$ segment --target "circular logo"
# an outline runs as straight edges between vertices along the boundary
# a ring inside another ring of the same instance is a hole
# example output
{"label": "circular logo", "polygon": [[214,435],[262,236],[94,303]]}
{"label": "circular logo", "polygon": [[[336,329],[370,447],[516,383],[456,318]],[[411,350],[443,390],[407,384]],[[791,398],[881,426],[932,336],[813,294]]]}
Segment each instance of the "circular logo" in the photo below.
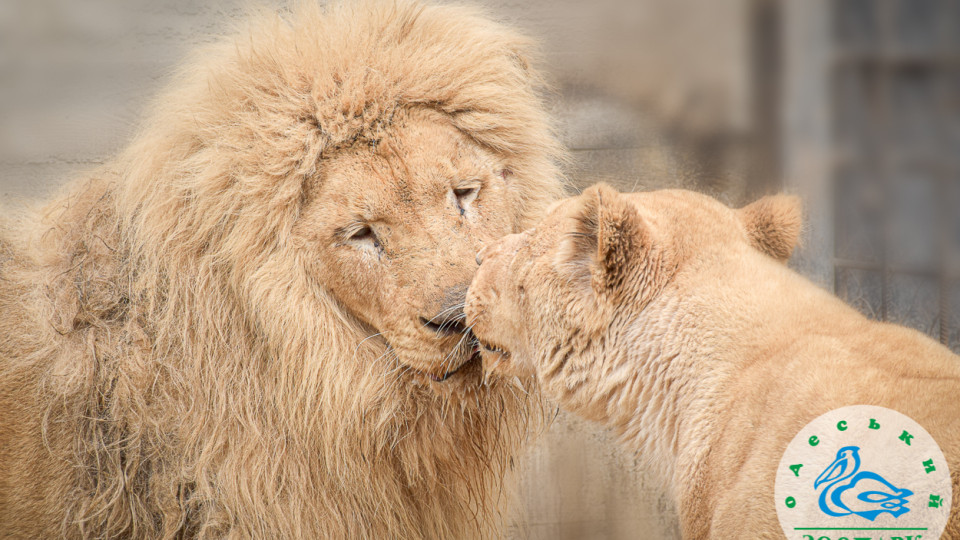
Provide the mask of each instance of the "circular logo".
{"label": "circular logo", "polygon": [[878,406],[856,405],[836,409],[814,419],[793,438],[783,455],[776,474],[775,495],[778,518],[787,538],[791,540],[838,540],[871,539],[929,540],[938,539],[945,528],[951,506],[951,481],[947,463],[938,445],[926,430],[910,418],[896,411]]}

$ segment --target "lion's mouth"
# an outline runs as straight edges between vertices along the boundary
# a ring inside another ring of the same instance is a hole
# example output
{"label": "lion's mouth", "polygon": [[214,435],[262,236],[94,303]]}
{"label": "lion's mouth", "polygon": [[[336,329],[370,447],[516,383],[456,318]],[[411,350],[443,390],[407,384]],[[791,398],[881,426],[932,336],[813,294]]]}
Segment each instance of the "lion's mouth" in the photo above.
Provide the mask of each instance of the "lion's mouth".
{"label": "lion's mouth", "polygon": [[431,380],[435,382],[443,382],[470,365],[480,362],[480,353],[476,344],[476,341],[469,329],[464,324],[462,320],[457,319],[440,322],[435,322],[424,317],[420,317],[420,321],[423,326],[435,332],[437,337],[461,336],[461,340],[456,347],[459,348],[464,339],[468,339],[468,343],[472,344],[470,348],[470,356],[458,366],[445,372],[441,375],[428,371],[420,371],[424,374]]}

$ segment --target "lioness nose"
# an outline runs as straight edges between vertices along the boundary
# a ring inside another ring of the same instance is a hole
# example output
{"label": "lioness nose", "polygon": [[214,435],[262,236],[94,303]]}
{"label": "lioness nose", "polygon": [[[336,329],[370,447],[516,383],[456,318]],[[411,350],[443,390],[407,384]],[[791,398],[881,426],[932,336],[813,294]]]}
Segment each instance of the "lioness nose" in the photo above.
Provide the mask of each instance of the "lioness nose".
{"label": "lioness nose", "polygon": [[489,246],[485,246],[479,251],[477,253],[475,258],[477,265],[481,265],[487,250]]}

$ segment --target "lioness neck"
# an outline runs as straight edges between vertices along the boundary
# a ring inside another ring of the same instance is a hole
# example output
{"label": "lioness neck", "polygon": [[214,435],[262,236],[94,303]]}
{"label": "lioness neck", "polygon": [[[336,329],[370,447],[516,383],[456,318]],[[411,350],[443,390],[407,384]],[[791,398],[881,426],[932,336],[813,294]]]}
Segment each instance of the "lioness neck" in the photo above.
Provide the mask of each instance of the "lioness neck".
{"label": "lioness neck", "polygon": [[625,442],[651,462],[666,484],[684,483],[676,474],[688,474],[710,447],[718,429],[712,424],[732,398],[729,384],[735,372],[759,352],[771,347],[772,336],[786,336],[792,320],[789,314],[771,320],[766,306],[773,298],[780,305],[795,305],[797,313],[812,302],[839,302],[776,262],[757,253],[750,276],[743,276],[719,265],[678,278],[640,311],[633,305],[619,306],[605,333],[578,346],[576,337],[552,351],[563,360],[551,364],[563,367],[540,374],[548,392],[566,408],[617,431]]}

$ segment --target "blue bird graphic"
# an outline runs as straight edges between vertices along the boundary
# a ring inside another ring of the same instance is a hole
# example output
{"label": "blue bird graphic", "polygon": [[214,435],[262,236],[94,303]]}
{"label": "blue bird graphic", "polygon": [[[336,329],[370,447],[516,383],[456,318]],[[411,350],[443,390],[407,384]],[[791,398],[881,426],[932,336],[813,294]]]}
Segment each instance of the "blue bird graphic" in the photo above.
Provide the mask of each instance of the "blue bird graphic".
{"label": "blue bird graphic", "polygon": [[907,506],[909,496],[914,495],[911,490],[896,487],[877,473],[866,471],[859,471],[860,465],[859,446],[848,446],[839,449],[835,460],[814,480],[814,490],[825,486],[819,497],[819,508],[828,515],[835,516],[858,515],[873,522],[881,513],[889,513],[896,518],[910,510]]}

